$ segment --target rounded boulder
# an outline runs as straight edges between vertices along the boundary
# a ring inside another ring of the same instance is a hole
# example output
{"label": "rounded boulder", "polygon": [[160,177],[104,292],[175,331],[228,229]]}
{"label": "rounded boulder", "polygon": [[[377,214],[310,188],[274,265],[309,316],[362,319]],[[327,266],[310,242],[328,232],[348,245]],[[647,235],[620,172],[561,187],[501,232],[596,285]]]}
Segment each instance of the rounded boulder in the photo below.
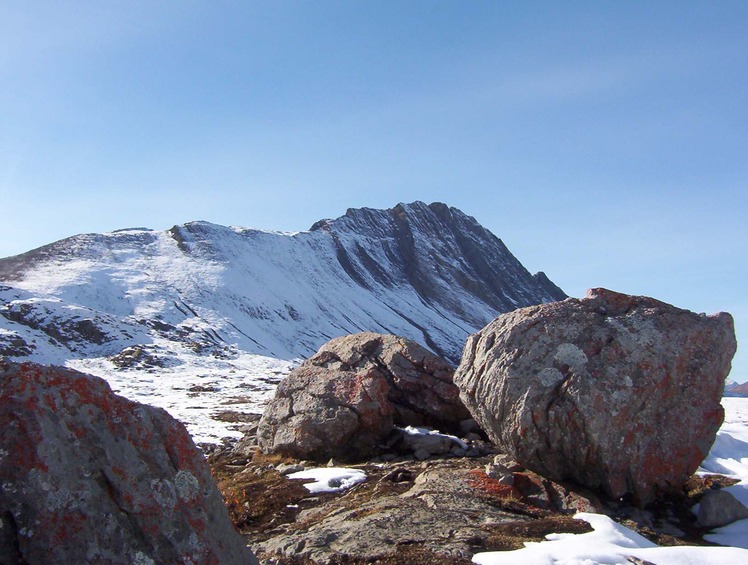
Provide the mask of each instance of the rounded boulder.
{"label": "rounded boulder", "polygon": [[501,316],[469,338],[454,379],[469,410],[494,443],[526,467],[555,481],[571,480],[616,498],[629,494],[642,506],[660,493],[680,488],[708,453],[724,415],[720,402],[736,344],[732,317],[725,313],[708,316],[683,310],[648,297],[633,296],[595,288],[585,297],[520,309]]}

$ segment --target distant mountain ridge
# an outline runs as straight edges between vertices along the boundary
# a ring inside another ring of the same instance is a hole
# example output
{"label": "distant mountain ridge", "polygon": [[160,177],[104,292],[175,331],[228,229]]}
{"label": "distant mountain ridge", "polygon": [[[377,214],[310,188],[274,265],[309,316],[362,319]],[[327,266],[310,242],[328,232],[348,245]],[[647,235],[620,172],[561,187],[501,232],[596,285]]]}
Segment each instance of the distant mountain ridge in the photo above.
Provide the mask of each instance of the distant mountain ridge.
{"label": "distant mountain ridge", "polygon": [[461,211],[439,203],[414,202],[385,210],[351,209],[338,219],[317,221],[308,232],[284,233],[192,222],[162,231],[140,228],[74,236],[13,257],[0,259],[0,356],[70,367],[106,378],[116,391],[134,400],[162,406],[187,425],[197,441],[217,441],[223,436],[240,434],[235,414],[257,413],[296,360],[310,356],[331,338],[362,331],[396,334],[412,339],[456,364],[467,336],[504,311],[566,297],[544,274],[531,275],[498,238]]}
{"label": "distant mountain ridge", "polygon": [[748,382],[738,383],[728,378],[725,383],[725,390],[724,395],[728,397],[748,397]]}
{"label": "distant mountain ridge", "polygon": [[116,355],[129,345],[150,345],[156,337],[176,340],[194,349],[213,349],[231,345],[256,354],[287,359],[311,355],[322,343],[338,335],[365,330],[405,335],[453,361],[458,360],[465,337],[503,311],[566,297],[542,272],[532,276],[500,241],[471,217],[444,204],[415,202],[386,210],[350,209],[339,219],[318,221],[309,231],[287,234],[193,222],[162,232],[138,229],[75,236],[20,255],[0,260],[0,353],[14,357],[26,351],[33,357],[56,351],[51,357],[86,355]]}

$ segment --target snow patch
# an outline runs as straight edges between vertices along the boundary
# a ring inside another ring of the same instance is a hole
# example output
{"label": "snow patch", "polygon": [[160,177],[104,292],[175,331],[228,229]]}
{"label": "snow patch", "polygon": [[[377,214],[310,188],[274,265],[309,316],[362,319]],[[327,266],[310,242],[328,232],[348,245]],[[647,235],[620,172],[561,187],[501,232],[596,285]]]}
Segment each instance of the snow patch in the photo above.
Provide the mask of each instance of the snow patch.
{"label": "snow patch", "polygon": [[314,494],[328,492],[332,493],[342,491],[366,480],[367,477],[364,471],[357,469],[333,467],[326,468],[318,468],[301,471],[288,475],[288,479],[311,479],[315,482],[304,484],[305,488]]}
{"label": "snow patch", "polygon": [[659,565],[731,565],[748,562],[748,551],[736,548],[688,546],[660,547],[633,531],[615,522],[606,516],[588,513],[579,513],[574,517],[588,522],[595,530],[584,534],[551,534],[546,537],[548,541],[538,543],[528,542],[525,548],[513,551],[476,553],[472,561],[480,565],[514,565],[518,563],[530,563],[534,565],[627,565],[631,563],[630,556]]}
{"label": "snow patch", "polygon": [[450,440],[458,445],[465,450],[469,449],[469,446],[459,438],[453,435],[442,433],[438,431],[420,427],[408,426],[404,428],[397,428],[409,435],[414,436],[419,435],[441,437]]}

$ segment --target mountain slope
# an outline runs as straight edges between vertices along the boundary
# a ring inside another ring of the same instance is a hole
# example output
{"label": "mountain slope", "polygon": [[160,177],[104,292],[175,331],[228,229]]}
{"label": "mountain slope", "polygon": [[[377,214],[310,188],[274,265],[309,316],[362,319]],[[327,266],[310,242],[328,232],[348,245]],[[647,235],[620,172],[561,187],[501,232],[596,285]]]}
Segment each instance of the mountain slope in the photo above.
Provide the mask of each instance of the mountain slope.
{"label": "mountain slope", "polygon": [[[438,203],[427,205],[418,201],[387,210],[353,209],[338,219],[318,221],[309,231],[290,234],[193,222],[163,231],[140,229],[75,236],[20,255],[0,260],[0,355],[77,366],[130,387],[134,370],[158,375],[190,369],[222,378],[231,371],[251,372],[245,360],[259,356],[281,374],[292,360],[310,355],[330,338],[358,331],[393,333],[413,339],[454,362],[458,360],[466,337],[503,311],[566,297],[543,273],[532,276],[494,235],[457,209]],[[142,394],[161,394],[155,384]],[[199,386],[220,390],[223,385]]]}
{"label": "mountain slope", "polygon": [[742,383],[738,383],[727,378],[725,385],[725,391],[724,395],[728,397],[748,397],[748,382]]}

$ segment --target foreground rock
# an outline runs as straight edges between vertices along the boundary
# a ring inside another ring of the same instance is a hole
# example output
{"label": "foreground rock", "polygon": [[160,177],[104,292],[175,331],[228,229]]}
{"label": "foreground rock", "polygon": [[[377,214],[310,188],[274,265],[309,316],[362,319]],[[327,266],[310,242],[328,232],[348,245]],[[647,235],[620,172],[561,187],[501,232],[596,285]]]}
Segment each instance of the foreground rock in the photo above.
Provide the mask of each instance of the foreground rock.
{"label": "foreground rock", "polygon": [[698,523],[702,526],[708,528],[715,528],[724,526],[739,520],[748,519],[748,509],[729,492],[722,490],[711,490],[706,492],[700,501],[698,513]]}
{"label": "foreground rock", "polygon": [[446,362],[410,340],[394,336],[369,333],[360,333],[332,340],[323,346],[318,353],[295,370],[280,384],[259,425],[258,440],[261,451],[306,459],[326,460],[332,457],[345,460],[362,459],[375,454],[379,446],[396,426],[425,425],[444,430],[455,429],[469,414],[459,398],[459,391],[452,381],[453,368]]}
{"label": "foreground rock", "polygon": [[497,445],[528,468],[555,480],[572,480],[616,498],[630,493],[642,505],[652,500],[658,492],[678,489],[693,473],[709,451],[724,415],[720,402],[724,383],[736,346],[732,317],[724,312],[710,317],[682,310],[650,298],[626,295],[595,288],[582,300],[573,299],[522,309],[501,316],[469,339],[454,379],[470,412]]}
{"label": "foreground rock", "polygon": [[114,563],[147,565],[158,563],[206,563],[249,564],[258,563],[230,522],[225,506],[205,462],[183,426],[162,410],[132,402],[114,394],[104,380],[58,367],[0,362],[0,476],[3,482],[0,491],[0,560],[4,563]]}

